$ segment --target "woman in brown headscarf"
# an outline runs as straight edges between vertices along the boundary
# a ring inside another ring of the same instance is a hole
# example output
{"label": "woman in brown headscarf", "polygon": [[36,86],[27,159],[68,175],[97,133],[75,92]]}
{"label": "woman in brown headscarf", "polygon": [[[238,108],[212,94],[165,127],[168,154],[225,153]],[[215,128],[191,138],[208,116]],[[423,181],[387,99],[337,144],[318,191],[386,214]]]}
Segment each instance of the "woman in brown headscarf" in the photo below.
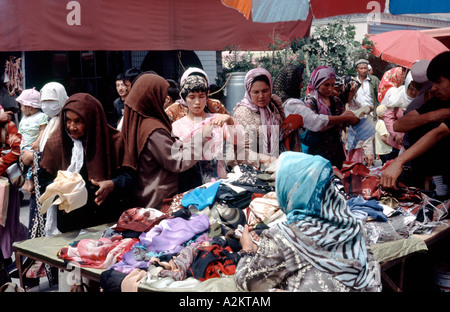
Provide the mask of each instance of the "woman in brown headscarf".
{"label": "woman in brown headscarf", "polygon": [[[137,171],[137,184],[134,191],[134,197],[137,201],[136,205],[144,207],[160,208],[163,199],[168,198],[178,193],[178,174],[192,167],[201,159],[202,146],[206,141],[201,131],[191,140],[192,144],[183,144],[172,136],[171,123],[163,108],[169,85],[165,79],[155,74],[149,73],[143,73],[135,81],[125,103],[124,118],[122,131],[127,145],[129,158],[126,163]],[[200,153],[194,155],[191,151]]]}
{"label": "woman in brown headscarf", "polygon": [[71,96],[65,103],[60,116],[61,120],[59,127],[48,140],[43,151],[39,173],[41,184],[44,188],[53,181],[57,174],[58,170],[77,172],[84,178],[88,192],[88,199],[86,205],[68,213],[62,210],[58,210],[57,217],[57,227],[59,231],[64,232],[115,221],[119,218],[122,212],[130,207],[125,199],[124,195],[129,194],[134,182],[134,171],[131,167],[124,165],[126,151],[122,133],[107,124],[105,113],[99,101],[89,94],[79,93]]}

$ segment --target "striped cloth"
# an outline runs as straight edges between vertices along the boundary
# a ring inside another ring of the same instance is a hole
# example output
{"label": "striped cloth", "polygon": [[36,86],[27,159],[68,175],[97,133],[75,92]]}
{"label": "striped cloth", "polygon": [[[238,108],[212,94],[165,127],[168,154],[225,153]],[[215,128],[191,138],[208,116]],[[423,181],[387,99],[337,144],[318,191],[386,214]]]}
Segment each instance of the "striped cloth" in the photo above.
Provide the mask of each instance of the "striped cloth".
{"label": "striped cloth", "polygon": [[346,285],[356,290],[376,289],[380,286],[379,267],[367,249],[364,235],[362,222],[350,211],[346,200],[333,183],[333,171],[330,162],[323,157],[293,152],[286,152],[281,155],[279,160],[276,181],[276,190],[280,208],[286,213],[287,223],[278,224],[279,229],[288,240],[305,259],[318,270],[329,274]]}

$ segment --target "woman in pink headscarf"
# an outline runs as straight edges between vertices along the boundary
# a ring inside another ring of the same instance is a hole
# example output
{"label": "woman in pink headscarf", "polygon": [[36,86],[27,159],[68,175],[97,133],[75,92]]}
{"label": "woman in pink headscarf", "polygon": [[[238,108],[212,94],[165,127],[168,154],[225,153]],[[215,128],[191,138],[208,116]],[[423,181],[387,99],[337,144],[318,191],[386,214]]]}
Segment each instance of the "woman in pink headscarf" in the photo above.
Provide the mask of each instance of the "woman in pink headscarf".
{"label": "woman in pink headscarf", "polygon": [[[235,123],[243,127],[246,134],[244,144],[245,158],[244,162],[260,167],[260,165],[269,163],[279,156],[280,149],[280,128],[285,118],[282,106],[282,102],[280,98],[272,93],[273,84],[271,75],[265,68],[256,68],[249,71],[246,75],[244,81],[246,91],[244,97],[240,102],[236,104],[233,115]],[[238,152],[238,161],[244,158]]]}
{"label": "woman in pink headscarf", "polygon": [[319,155],[329,160],[331,164],[341,169],[343,161],[345,160],[345,154],[343,144],[341,140],[341,132],[342,126],[349,125],[356,125],[360,120],[350,111],[345,111],[345,103],[342,103],[338,97],[333,96],[335,85],[336,76],[334,70],[327,66],[320,66],[313,71],[308,86],[307,94],[304,100],[305,105],[317,114],[321,114],[328,115],[331,121],[326,128],[320,131],[310,133],[311,142],[301,142],[308,145],[308,153],[314,155]]}

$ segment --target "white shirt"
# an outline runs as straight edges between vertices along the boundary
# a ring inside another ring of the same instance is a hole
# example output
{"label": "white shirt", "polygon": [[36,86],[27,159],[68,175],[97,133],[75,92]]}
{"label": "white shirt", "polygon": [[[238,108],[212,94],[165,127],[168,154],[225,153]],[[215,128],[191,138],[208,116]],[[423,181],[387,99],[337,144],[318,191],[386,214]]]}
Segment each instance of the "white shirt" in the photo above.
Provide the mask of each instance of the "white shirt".
{"label": "white shirt", "polygon": [[371,88],[370,83],[370,79],[369,75],[362,83],[360,80],[358,75],[356,79],[362,84],[360,85],[356,94],[356,101],[357,101],[363,106],[372,106],[373,108],[373,100],[370,88]]}

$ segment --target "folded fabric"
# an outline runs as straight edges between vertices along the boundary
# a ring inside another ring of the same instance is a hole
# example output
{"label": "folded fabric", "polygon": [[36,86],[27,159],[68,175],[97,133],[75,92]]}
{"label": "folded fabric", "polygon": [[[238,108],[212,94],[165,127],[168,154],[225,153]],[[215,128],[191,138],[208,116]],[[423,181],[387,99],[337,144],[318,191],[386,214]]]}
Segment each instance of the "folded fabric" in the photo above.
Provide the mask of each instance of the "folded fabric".
{"label": "folded fabric", "polygon": [[139,238],[142,245],[145,245],[148,251],[157,252],[169,252],[176,253],[180,252],[183,248],[182,244],[188,241],[198,234],[200,234],[209,229],[209,218],[205,215],[197,215],[188,220],[181,218],[175,218],[162,220],[160,223],[147,232],[142,233]]}
{"label": "folded fabric", "polygon": [[181,205],[184,207],[188,207],[193,204],[198,210],[201,210],[208,206],[212,205],[214,201],[221,182],[219,181],[206,188],[202,187],[195,188],[195,189],[189,192],[184,195],[181,201]]}
{"label": "folded fabric", "polygon": [[377,201],[373,199],[369,200],[365,200],[360,194],[358,197],[350,198],[348,201],[348,203],[350,210],[359,216],[363,216],[366,214],[371,217],[378,221],[386,222],[388,220],[387,216],[383,212],[383,208]]}
{"label": "folded fabric", "polygon": [[154,226],[158,224],[162,220],[168,217],[167,215],[156,209],[152,208],[130,208],[122,213],[117,223],[113,230],[120,231],[130,230],[138,232],[145,232],[150,230]]}
{"label": "folded fabric", "polygon": [[[59,205],[59,209],[69,212],[84,206],[87,202],[88,194],[83,177],[78,173],[71,173],[73,172],[59,170],[55,179],[54,182],[47,186],[46,191],[41,195],[40,200],[41,205],[40,213],[45,214],[51,205]],[[58,199],[54,199],[58,196]]]}
{"label": "folded fabric", "polygon": [[78,263],[80,266],[92,268],[105,269],[122,259],[123,254],[130,250],[135,243],[138,242],[138,239],[132,238],[128,238],[124,239],[120,236],[116,236],[110,239],[103,237],[99,239],[82,239],[73,243],[74,244],[61,248],[58,252],[58,257],[64,260],[71,261]]}

